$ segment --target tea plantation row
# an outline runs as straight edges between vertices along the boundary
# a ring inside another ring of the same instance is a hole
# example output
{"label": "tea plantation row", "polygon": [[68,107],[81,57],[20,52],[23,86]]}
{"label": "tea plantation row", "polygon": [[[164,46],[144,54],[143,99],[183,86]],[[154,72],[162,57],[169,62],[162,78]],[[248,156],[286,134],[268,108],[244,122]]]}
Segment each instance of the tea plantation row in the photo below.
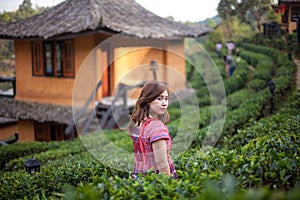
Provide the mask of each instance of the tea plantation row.
{"label": "tea plantation row", "polygon": [[[224,85],[227,97],[227,109],[223,110],[226,102],[218,102],[220,105],[211,105],[211,98],[205,82],[198,74],[194,74],[190,81],[197,94],[200,111],[199,129],[191,147],[180,154],[173,155],[178,174],[180,180],[175,180],[162,175],[148,175],[137,180],[130,178],[129,172],[132,167],[132,146],[130,139],[124,131],[109,131],[104,134],[94,133],[71,142],[27,143],[19,143],[0,149],[1,170],[0,195],[1,199],[126,199],[256,199],[295,199],[300,198],[299,189],[299,177],[300,110],[300,92],[294,92],[294,80],[295,66],[281,53],[277,50],[261,46],[247,44],[241,46],[241,62],[237,63],[237,68],[233,76],[228,78],[224,77],[222,62],[215,54],[211,54],[224,79]],[[195,131],[181,114],[179,104],[172,104],[169,110],[173,119],[168,126],[172,135],[176,136],[179,127],[184,127],[187,133]],[[224,128],[219,136],[207,132],[213,123],[218,124],[221,120],[211,121],[213,111],[226,112]],[[32,153],[42,163],[41,172],[31,175],[24,171],[22,163],[30,157]],[[270,116],[270,95],[266,83],[272,78],[276,81],[275,99],[276,107],[275,114]],[[218,141],[216,148],[201,148],[202,141],[207,138]],[[212,79],[211,86],[216,92],[222,83]],[[289,100],[283,104],[282,99],[289,96]],[[252,65],[254,72],[248,68],[248,64]],[[193,118],[188,120],[193,123]],[[118,148],[125,150],[120,152]]]}
{"label": "tea plantation row", "polygon": [[[127,172],[116,170],[102,164],[88,152],[79,153],[50,161],[43,161],[41,172],[32,176],[22,170],[15,172],[1,172],[2,181],[0,185],[1,193],[4,199],[14,199],[26,197],[30,199],[44,196],[49,198],[84,199],[114,198],[137,199],[151,198],[156,199],[170,198],[193,199],[216,199],[220,198],[229,199],[271,199],[275,195],[277,199],[296,199],[299,194],[295,183],[299,180],[299,147],[300,143],[299,132],[300,112],[298,108],[300,104],[300,92],[298,91],[288,101],[277,114],[257,121],[253,121],[251,126],[242,130],[226,142],[227,148],[220,149],[216,148],[206,149],[194,148],[187,151],[178,158],[175,162],[180,180],[174,180],[161,175],[149,175],[136,180],[130,178]],[[128,139],[120,133],[121,140],[114,139],[114,143],[119,147]],[[78,146],[78,141],[70,142],[70,145]],[[98,135],[89,136],[94,138],[96,144]],[[113,132],[109,134],[118,134],[118,132]]]}

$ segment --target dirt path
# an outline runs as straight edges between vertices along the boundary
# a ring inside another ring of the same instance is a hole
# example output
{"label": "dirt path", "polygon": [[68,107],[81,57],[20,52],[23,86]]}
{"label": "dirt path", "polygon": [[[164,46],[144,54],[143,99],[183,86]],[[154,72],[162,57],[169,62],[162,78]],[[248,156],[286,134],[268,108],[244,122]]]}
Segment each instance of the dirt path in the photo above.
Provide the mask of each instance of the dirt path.
{"label": "dirt path", "polygon": [[294,59],[295,64],[297,65],[296,80],[296,86],[297,90],[300,90],[300,60],[296,59]]}

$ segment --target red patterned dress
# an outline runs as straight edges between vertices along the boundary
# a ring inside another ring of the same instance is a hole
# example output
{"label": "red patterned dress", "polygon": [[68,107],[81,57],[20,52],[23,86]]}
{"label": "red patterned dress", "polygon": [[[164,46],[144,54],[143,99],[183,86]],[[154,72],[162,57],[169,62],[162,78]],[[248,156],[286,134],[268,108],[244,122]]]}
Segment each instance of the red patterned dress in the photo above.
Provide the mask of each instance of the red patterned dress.
{"label": "red patterned dress", "polygon": [[174,178],[178,179],[176,172],[173,162],[169,154],[172,144],[172,140],[168,130],[167,126],[157,119],[146,119],[142,124],[140,128],[135,128],[131,131],[128,132],[133,142],[134,148],[134,172],[132,173],[132,177],[136,178],[139,173],[145,174],[147,172],[151,172],[158,173],[158,168],[155,161],[152,145],[153,142],[163,139],[165,139],[167,144],[167,158],[170,169],[170,173]]}

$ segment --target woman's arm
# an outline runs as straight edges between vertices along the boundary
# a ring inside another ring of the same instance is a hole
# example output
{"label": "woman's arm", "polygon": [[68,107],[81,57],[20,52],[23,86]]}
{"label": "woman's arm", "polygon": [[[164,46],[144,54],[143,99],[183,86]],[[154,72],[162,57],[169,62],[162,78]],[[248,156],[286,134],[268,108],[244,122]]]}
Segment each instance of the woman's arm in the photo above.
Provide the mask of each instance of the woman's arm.
{"label": "woman's arm", "polygon": [[167,158],[167,146],[165,138],[160,140],[156,141],[152,143],[152,145],[154,156],[158,169],[160,173],[165,173],[166,175],[170,175],[170,169]]}

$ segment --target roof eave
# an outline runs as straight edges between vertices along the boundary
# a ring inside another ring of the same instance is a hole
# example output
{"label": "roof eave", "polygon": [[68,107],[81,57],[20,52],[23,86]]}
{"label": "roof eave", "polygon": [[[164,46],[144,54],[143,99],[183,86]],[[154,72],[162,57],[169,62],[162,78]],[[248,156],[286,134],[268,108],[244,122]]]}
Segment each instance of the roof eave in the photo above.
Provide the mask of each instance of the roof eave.
{"label": "roof eave", "polygon": [[[13,40],[57,40],[70,39],[75,38],[79,36],[91,35],[92,34],[101,33],[106,34],[112,36],[120,33],[122,32],[116,32],[110,31],[103,29],[97,29],[95,30],[86,30],[76,33],[66,33],[59,35],[52,36],[47,38],[43,37],[35,36],[14,36],[0,35],[0,39]],[[177,35],[162,37],[140,37],[136,35],[128,34],[122,34],[123,37],[134,39],[164,39],[168,40],[181,39],[189,37],[190,38],[194,38],[209,34],[212,31],[208,31],[200,34],[188,35]]]}

